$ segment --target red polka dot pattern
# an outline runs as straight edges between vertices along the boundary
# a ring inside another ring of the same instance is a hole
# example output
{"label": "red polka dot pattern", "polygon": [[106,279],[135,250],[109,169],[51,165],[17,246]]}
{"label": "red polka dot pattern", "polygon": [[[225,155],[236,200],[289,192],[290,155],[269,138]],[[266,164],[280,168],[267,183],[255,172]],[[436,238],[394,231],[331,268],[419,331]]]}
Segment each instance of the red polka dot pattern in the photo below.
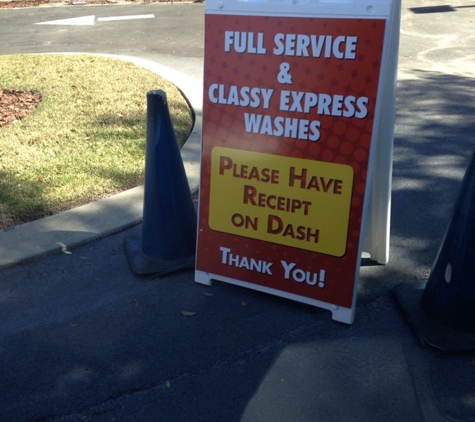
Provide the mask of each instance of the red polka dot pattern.
{"label": "red polka dot pattern", "polygon": [[[351,307],[356,272],[359,266],[358,248],[368,162],[385,28],[385,19],[369,19],[303,18],[220,15],[207,14],[205,20],[205,57],[202,156],[200,199],[200,224],[197,259],[197,269],[346,307]],[[208,226],[211,150],[217,146],[351,165],[355,173],[346,254],[342,257],[335,257],[214,231]],[[277,33],[357,37],[356,58],[352,59],[296,57],[273,54],[274,38]],[[345,96],[367,97],[367,113],[363,118],[326,115],[324,110],[313,107],[309,112],[280,110],[280,95],[283,90],[321,94]],[[320,121],[320,138],[317,142],[245,132],[244,113],[250,113]],[[214,84],[223,84],[225,99],[231,86],[274,90],[267,110],[261,105],[256,108],[214,103],[210,100],[209,89]],[[263,33],[266,54],[238,53],[232,49],[226,53],[224,47],[225,31],[253,32],[255,47],[258,33]],[[220,247],[231,248],[233,254],[273,263],[271,275],[223,264]],[[326,270],[325,287],[284,279],[281,260],[297,263],[300,269],[314,273]],[[291,84],[279,83],[283,63],[289,66],[288,75],[293,79]]]}

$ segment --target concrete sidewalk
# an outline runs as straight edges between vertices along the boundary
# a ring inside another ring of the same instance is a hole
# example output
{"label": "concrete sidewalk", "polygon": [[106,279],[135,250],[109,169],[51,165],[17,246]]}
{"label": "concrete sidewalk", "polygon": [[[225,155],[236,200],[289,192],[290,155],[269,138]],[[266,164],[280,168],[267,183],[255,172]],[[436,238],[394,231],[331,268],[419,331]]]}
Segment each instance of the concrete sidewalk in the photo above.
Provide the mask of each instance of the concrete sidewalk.
{"label": "concrete sidewalk", "polygon": [[[128,191],[49,217],[0,231],[0,268],[36,259],[43,256],[73,248],[91,241],[123,230],[141,222],[143,203],[143,185]],[[108,55],[134,63],[161,76],[175,84],[183,93],[189,102],[195,114],[195,120],[192,132],[181,152],[191,192],[197,191],[199,184],[200,143],[201,136],[202,104],[202,91],[201,74],[192,77],[173,69],[148,60],[133,57]]]}
{"label": "concrete sidewalk", "polygon": [[[389,265],[381,266],[363,259],[355,324],[348,326],[332,322],[329,312],[219,282],[208,288],[193,282],[193,271],[158,278],[134,276],[123,252],[123,239],[140,233],[140,224],[103,237],[101,229],[90,222],[89,214],[101,219],[99,208],[78,217],[78,227],[66,221],[64,229],[49,221],[41,230],[57,230],[57,253],[0,270],[0,355],[3,364],[0,373],[0,420],[8,422],[37,421],[146,422],[167,421],[336,421],[412,421],[441,422],[449,420],[475,421],[475,353],[444,354],[419,343],[394,299],[393,288],[401,282],[419,283],[426,280],[445,231],[460,183],[475,143],[474,35],[473,28],[475,9],[458,0],[451,3],[451,9],[435,8],[434,2],[409,0],[403,4],[393,178],[391,252]],[[140,218],[141,200],[140,193],[120,205],[105,205],[107,221],[119,209],[126,208],[125,219],[135,223]],[[67,236],[84,232],[96,240],[75,248],[67,243]],[[0,233],[0,253],[15,248],[16,237],[4,237],[17,229]],[[192,18],[183,8],[183,25]],[[27,227],[25,238],[33,235]],[[200,153],[193,148],[189,156]]]}

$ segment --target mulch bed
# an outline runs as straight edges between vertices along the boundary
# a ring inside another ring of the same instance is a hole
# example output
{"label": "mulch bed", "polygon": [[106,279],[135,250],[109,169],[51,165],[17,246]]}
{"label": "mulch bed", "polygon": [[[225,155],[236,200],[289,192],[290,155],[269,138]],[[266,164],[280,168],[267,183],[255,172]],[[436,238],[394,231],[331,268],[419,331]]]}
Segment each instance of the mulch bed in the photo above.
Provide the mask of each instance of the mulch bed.
{"label": "mulch bed", "polygon": [[[24,117],[31,113],[38,105],[41,101],[41,94],[36,91],[25,92],[0,89],[0,127],[4,126]],[[66,5],[83,4],[91,5],[92,4],[103,4],[134,3],[139,4],[165,2],[172,2],[175,0],[83,0],[68,0],[64,1],[52,0],[13,0],[11,1],[0,1],[0,8],[20,8],[44,6],[57,6],[62,4]],[[195,0],[195,2],[201,2],[205,0]]]}
{"label": "mulch bed", "polygon": [[50,4],[50,0],[26,0],[22,1],[14,1],[0,2],[0,8],[18,8],[33,7],[37,7],[41,5]]}
{"label": "mulch bed", "polygon": [[0,127],[2,127],[12,123],[17,120],[21,119],[33,112],[42,101],[41,94],[37,91],[21,91],[0,89]]}
{"label": "mulch bed", "polygon": [[[180,2],[183,0],[13,0],[11,1],[0,1],[0,8],[21,8],[45,6],[77,5],[88,5],[111,4],[127,3],[134,4],[161,3],[167,3]],[[196,2],[201,2],[205,0],[193,0]]]}

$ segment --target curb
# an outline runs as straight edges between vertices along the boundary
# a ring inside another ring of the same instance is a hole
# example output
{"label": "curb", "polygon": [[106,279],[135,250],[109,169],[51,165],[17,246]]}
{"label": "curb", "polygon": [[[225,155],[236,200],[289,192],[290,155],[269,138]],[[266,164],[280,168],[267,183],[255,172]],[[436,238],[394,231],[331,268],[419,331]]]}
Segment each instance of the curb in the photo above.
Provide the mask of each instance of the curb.
{"label": "curb", "polygon": [[[142,221],[143,205],[143,185],[132,189],[46,218],[0,230],[0,269],[39,258],[51,254],[59,252],[65,252],[70,249],[123,230],[138,224]],[[127,56],[100,54],[105,57],[117,58],[129,62],[153,72],[174,84],[179,88],[187,100],[195,115],[194,127],[181,152],[191,192],[195,192],[199,186],[200,152],[202,116],[202,83],[176,70],[145,59]],[[63,54],[83,54],[81,53],[59,53]]]}

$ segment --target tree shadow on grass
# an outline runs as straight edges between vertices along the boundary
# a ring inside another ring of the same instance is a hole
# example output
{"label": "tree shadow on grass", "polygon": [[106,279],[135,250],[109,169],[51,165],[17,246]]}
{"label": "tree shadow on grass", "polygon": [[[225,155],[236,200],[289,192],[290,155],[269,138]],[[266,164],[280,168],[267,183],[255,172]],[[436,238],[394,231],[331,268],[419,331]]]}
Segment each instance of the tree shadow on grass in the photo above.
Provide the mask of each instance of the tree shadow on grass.
{"label": "tree shadow on grass", "polygon": [[[17,175],[15,176],[8,172],[0,171],[0,230],[15,225],[34,220],[43,216],[49,215],[47,202],[42,192],[44,188],[41,180],[31,180]],[[30,199],[34,197],[34,202]]]}
{"label": "tree shadow on grass", "polygon": [[[128,133],[133,134],[135,130],[140,130],[143,134],[143,139],[147,138],[146,137],[147,113],[132,113],[127,115],[112,113],[99,115],[96,121],[92,122],[93,127],[100,127],[104,129],[109,128],[108,131],[112,137],[116,133],[118,138],[125,136]],[[184,145],[191,132],[192,124],[190,125],[188,120],[190,117],[193,121],[193,116],[190,116],[190,110],[186,104],[179,104],[173,107],[177,115],[171,115],[172,122],[175,132],[177,142],[180,148]],[[124,128],[131,128],[127,131],[124,131]]]}

